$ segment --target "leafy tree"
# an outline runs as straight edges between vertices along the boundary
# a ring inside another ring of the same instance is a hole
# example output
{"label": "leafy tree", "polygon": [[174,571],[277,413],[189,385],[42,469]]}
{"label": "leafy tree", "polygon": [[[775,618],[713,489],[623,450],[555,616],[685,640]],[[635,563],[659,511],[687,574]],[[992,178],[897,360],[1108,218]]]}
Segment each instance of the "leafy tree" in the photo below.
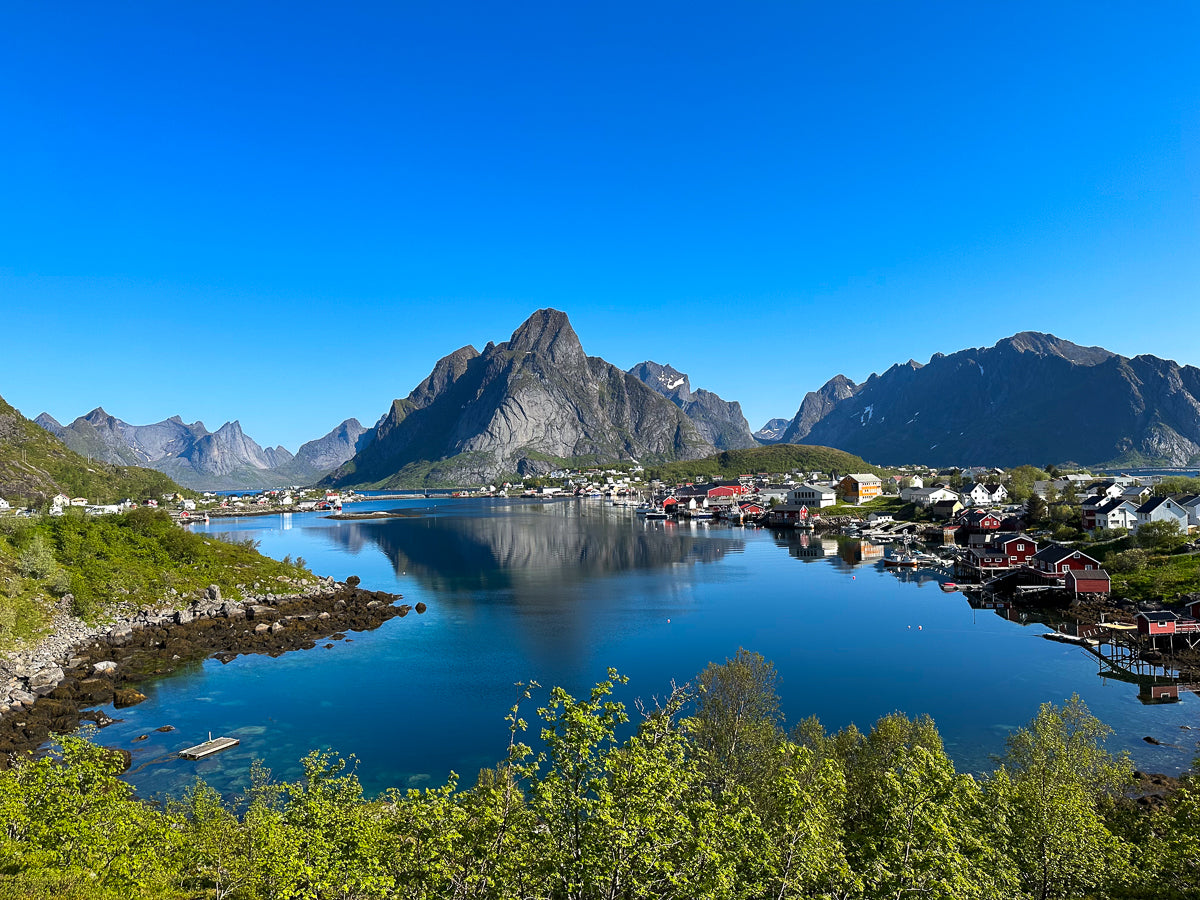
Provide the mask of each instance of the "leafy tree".
{"label": "leafy tree", "polygon": [[1152,521],[1138,526],[1135,537],[1139,546],[1149,550],[1161,552],[1168,552],[1183,542],[1184,537],[1178,524],[1172,521]]}
{"label": "leafy tree", "polygon": [[133,797],[132,788],[117,776],[124,766],[119,754],[91,744],[84,736],[62,737],[51,753],[0,775],[0,872],[22,873],[29,883],[52,886],[55,892],[83,891],[92,896],[133,896],[159,888],[174,880],[173,859],[182,838],[165,816]]}
{"label": "leafy tree", "polygon": [[735,657],[720,664],[710,663],[697,678],[698,701],[693,738],[697,747],[705,756],[705,766],[718,791],[733,784],[745,787],[752,797],[762,797],[765,784],[772,778],[781,761],[779,750],[783,737],[781,726],[782,718],[777,690],[778,676],[774,666],[760,654],[740,648]]}
{"label": "leafy tree", "polygon": [[1026,519],[1029,525],[1033,526],[1037,526],[1042,524],[1046,521],[1048,508],[1046,502],[1036,494],[1031,495],[1026,503]]}
{"label": "leafy tree", "polygon": [[1105,557],[1105,567],[1111,573],[1126,573],[1136,571],[1145,567],[1149,559],[1149,555],[1146,550],[1133,548],[1128,550],[1111,553]]}
{"label": "leafy tree", "polygon": [[1106,885],[1122,881],[1127,871],[1130,850],[1106,825],[1104,813],[1132,781],[1132,767],[1125,755],[1114,759],[1102,746],[1111,730],[1092,716],[1079,696],[1074,694],[1063,708],[1045,703],[1030,724],[1011,735],[1002,768],[992,781],[993,804],[1002,811],[1013,830],[1013,848],[1020,865],[1020,887],[1029,896],[1042,900],[1102,892]]}

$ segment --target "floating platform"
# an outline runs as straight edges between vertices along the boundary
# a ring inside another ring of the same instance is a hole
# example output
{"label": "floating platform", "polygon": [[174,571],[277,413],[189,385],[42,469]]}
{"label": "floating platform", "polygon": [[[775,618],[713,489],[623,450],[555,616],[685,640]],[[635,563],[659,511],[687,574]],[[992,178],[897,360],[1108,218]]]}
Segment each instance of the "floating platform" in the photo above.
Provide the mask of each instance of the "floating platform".
{"label": "floating platform", "polygon": [[202,759],[240,744],[240,739],[229,737],[218,737],[180,751],[179,755],[183,758],[194,760]]}

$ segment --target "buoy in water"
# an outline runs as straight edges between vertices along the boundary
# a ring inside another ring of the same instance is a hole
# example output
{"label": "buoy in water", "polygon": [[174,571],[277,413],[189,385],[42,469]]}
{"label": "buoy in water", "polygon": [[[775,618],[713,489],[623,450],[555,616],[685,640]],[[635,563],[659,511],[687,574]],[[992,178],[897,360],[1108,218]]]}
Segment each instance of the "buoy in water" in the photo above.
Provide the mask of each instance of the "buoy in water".
{"label": "buoy in water", "polygon": [[668,624],[670,624],[672,619],[668,618],[667,621]]}

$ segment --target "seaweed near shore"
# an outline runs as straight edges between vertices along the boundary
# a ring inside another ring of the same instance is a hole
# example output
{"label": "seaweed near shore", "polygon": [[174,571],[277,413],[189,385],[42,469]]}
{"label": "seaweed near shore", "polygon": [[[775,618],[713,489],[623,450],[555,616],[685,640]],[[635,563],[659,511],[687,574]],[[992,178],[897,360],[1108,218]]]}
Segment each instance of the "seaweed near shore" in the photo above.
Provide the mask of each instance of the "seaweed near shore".
{"label": "seaweed near shore", "polygon": [[71,733],[85,720],[104,724],[108,716],[96,707],[133,705],[145,697],[133,689],[145,682],[212,657],[226,663],[241,654],[259,653],[277,656],[292,650],[314,649],[320,641],[377,628],[389,619],[406,615],[413,607],[398,603],[400,595],[360,589],[356,577],[341,585],[327,579],[317,592],[300,595],[253,597],[245,601],[222,601],[218,594],[179,610],[144,611],[118,621],[67,652],[64,658],[41,667],[17,666],[8,697],[0,697],[0,770],[8,767],[18,755],[33,753],[53,735]]}

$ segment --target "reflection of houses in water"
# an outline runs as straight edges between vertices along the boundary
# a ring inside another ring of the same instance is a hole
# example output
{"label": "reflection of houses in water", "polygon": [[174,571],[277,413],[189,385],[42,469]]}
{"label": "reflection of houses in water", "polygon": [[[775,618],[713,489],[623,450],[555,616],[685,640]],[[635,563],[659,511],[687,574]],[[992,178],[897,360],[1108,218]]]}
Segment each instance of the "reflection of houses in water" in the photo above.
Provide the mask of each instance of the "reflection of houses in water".
{"label": "reflection of houses in water", "polygon": [[840,542],[838,550],[838,556],[851,567],[874,561],[884,558],[886,545],[873,543],[869,541],[852,540]]}
{"label": "reflection of houses in water", "polygon": [[838,543],[835,539],[818,535],[812,532],[802,531],[789,531],[776,536],[776,544],[785,547],[791,557],[806,561],[825,559],[836,556],[838,552]]}
{"label": "reflection of houses in water", "polygon": [[1144,684],[1139,687],[1138,699],[1145,705],[1156,705],[1180,702],[1182,692],[1200,693],[1200,684],[1187,684],[1171,683],[1169,684]]}

